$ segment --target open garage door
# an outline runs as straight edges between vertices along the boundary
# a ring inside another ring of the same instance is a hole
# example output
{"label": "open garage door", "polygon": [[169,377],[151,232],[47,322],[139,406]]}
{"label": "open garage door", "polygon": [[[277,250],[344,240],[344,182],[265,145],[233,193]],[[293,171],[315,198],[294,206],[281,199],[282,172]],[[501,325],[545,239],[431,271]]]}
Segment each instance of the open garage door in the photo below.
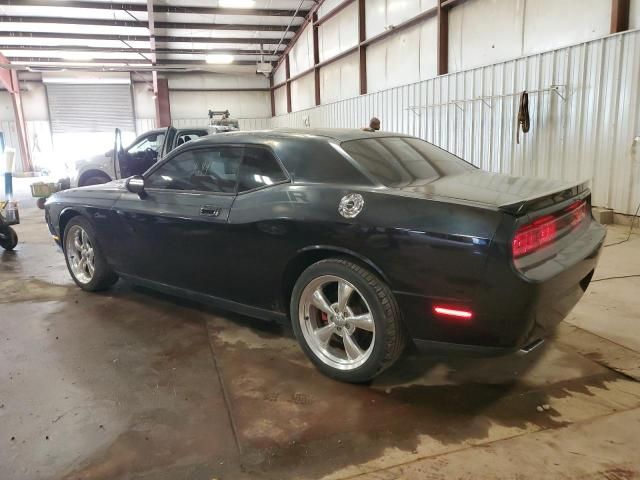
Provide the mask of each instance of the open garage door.
{"label": "open garage door", "polygon": [[64,134],[113,132],[116,127],[124,131],[135,131],[134,116],[130,84],[47,84],[47,92],[49,105],[52,134]]}
{"label": "open garage door", "polygon": [[126,145],[135,138],[135,125],[131,89],[129,83],[79,83],[46,83],[52,137],[56,161],[67,170],[72,169],[75,162],[100,155],[107,156],[106,152],[113,149],[115,128],[119,128],[122,133],[122,139]]}

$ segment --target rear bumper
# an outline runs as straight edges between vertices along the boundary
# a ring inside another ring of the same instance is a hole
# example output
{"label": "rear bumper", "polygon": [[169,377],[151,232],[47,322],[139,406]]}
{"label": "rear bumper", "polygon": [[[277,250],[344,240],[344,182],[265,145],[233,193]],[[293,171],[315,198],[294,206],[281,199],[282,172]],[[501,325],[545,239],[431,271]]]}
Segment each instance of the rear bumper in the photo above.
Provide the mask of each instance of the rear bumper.
{"label": "rear bumper", "polygon": [[[414,342],[420,350],[436,351],[443,350],[475,355],[497,355],[509,353],[534,345],[537,340],[543,339],[552,334],[556,326],[568,315],[587,289],[597,264],[606,232],[600,224],[590,221],[573,241],[565,246],[557,255],[523,274],[515,269],[503,251],[498,250],[488,259],[484,277],[480,281],[473,299],[461,298],[450,300],[399,294],[397,298]],[[474,316],[469,322],[439,318],[432,314],[432,306],[445,300],[473,310]]]}

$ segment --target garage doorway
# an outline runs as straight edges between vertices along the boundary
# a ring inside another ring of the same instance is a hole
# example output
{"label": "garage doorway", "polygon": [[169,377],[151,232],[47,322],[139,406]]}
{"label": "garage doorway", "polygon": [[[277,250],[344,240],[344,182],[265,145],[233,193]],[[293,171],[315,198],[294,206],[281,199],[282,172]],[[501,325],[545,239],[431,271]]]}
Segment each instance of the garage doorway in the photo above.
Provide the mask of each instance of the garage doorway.
{"label": "garage doorway", "polygon": [[88,83],[79,84],[67,83],[46,83],[53,146],[59,162],[64,162],[68,168],[76,161],[104,153],[113,148],[115,127],[121,129],[124,143],[127,144],[135,138],[135,130],[134,111],[130,84]]}

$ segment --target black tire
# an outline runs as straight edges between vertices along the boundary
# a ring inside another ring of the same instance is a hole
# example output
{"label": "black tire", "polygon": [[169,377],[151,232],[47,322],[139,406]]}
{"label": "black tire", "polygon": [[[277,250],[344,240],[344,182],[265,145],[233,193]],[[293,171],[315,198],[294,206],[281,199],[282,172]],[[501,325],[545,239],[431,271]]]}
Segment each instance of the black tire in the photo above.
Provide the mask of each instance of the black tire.
{"label": "black tire", "polygon": [[110,181],[111,181],[110,178],[105,175],[99,174],[94,174],[96,175],[92,175],[87,178],[82,180],[82,184],[78,186],[86,186],[102,184],[106,183]]}
{"label": "black tire", "polygon": [[14,229],[10,227],[0,227],[6,229],[5,234],[5,238],[0,237],[0,246],[4,249],[8,251],[12,250],[17,246],[18,242],[18,236]]}
{"label": "black tire", "polygon": [[44,209],[45,207],[46,199],[45,197],[41,197],[36,200],[36,206],[40,209]]}
{"label": "black tire", "polygon": [[[335,258],[322,260],[308,267],[299,277],[293,289],[290,305],[291,320],[295,334],[304,352],[316,367],[327,376],[344,382],[355,383],[367,382],[392,365],[401,355],[406,345],[406,334],[396,300],[387,284],[370,270],[346,259]],[[327,275],[340,277],[354,286],[368,305],[375,325],[373,348],[368,358],[362,365],[350,370],[343,370],[330,366],[315,354],[304,335],[299,317],[299,306],[304,289],[313,280]]]}
{"label": "black tire", "polygon": [[[113,271],[108,264],[102,252],[94,229],[89,221],[85,218],[81,216],[74,216],[67,224],[65,228],[62,245],[68,270],[73,280],[81,289],[92,292],[104,290],[108,289],[118,280],[118,276]],[[75,226],[82,228],[87,234],[93,249],[94,267],[94,271],[90,281],[84,282],[79,280],[76,276],[70,264],[70,254],[67,248],[69,234]]]}

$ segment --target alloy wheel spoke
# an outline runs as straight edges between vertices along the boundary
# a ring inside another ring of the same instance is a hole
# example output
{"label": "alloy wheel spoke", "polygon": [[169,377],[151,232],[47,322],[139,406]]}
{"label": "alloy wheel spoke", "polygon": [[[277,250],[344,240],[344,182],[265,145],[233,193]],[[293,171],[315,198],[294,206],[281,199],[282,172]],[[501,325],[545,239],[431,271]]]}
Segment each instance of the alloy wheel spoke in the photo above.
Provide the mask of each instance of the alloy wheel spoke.
{"label": "alloy wheel spoke", "polygon": [[350,285],[343,281],[340,281],[338,287],[338,311],[344,313],[346,309],[349,299],[353,291],[353,289]]}
{"label": "alloy wheel spoke", "polygon": [[93,261],[87,261],[86,263],[88,274],[92,277],[94,273],[94,266],[92,262]]}
{"label": "alloy wheel spoke", "polygon": [[320,288],[317,288],[313,293],[312,302],[314,306],[328,315],[333,315],[334,313],[326,297]]}
{"label": "alloy wheel spoke", "polygon": [[81,230],[81,240],[83,247],[86,247],[87,245],[87,236],[85,231],[83,230]]}
{"label": "alloy wheel spoke", "polygon": [[365,314],[358,315],[354,316],[345,318],[347,322],[353,324],[357,328],[368,331],[373,332],[374,330],[374,325],[373,318],[370,312]]}
{"label": "alloy wheel spoke", "polygon": [[344,331],[343,340],[345,351],[347,356],[349,360],[356,360],[364,354],[363,350],[359,347],[351,335]]}
{"label": "alloy wheel spoke", "polygon": [[329,324],[314,331],[314,334],[318,340],[318,341],[322,347],[326,347],[333,334],[336,330],[336,326],[332,323]]}
{"label": "alloy wheel spoke", "polygon": [[82,250],[82,246],[80,236],[80,232],[79,232],[75,235],[74,242],[74,246],[78,252]]}

